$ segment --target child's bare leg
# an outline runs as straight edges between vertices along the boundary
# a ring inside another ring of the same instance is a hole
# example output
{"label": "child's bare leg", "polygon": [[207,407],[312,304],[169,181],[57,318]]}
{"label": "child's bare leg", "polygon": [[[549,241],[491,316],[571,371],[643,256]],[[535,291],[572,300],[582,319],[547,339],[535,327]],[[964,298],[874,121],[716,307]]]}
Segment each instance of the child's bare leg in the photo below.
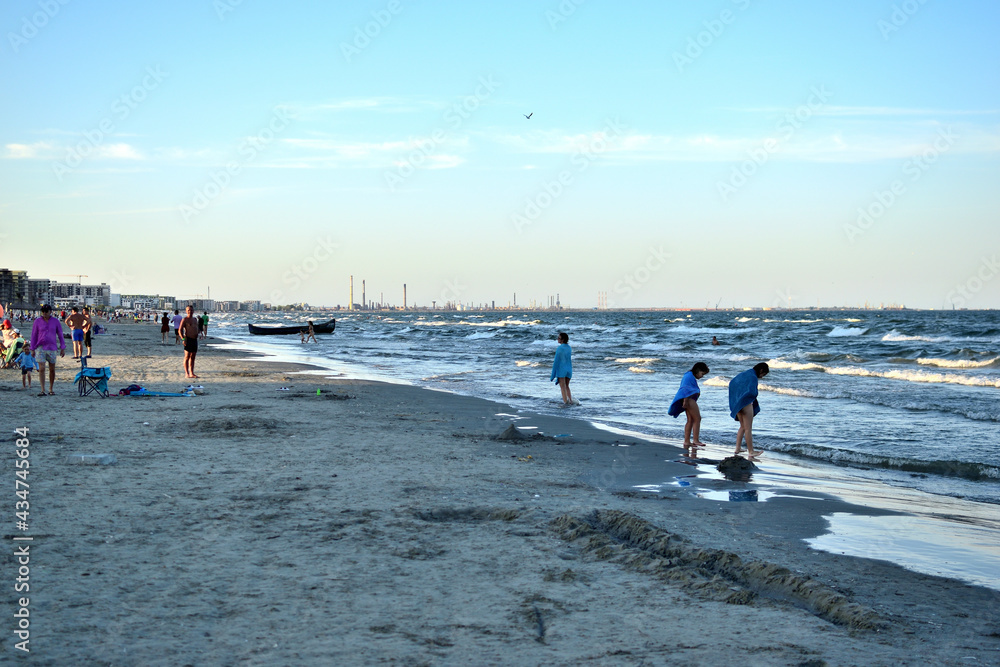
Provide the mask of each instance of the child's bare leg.
{"label": "child's bare leg", "polygon": [[752,425],[753,419],[753,404],[747,406],[741,411],[742,421],[744,425],[744,434],[747,448],[748,456],[753,457],[755,454],[753,447]]}
{"label": "child's bare leg", "polygon": [[563,391],[563,399],[566,404],[572,404],[573,400],[571,392],[569,385],[569,378],[560,378],[560,384]]}
{"label": "child's bare leg", "polygon": [[687,412],[691,425],[691,437],[693,444],[699,446],[703,444],[700,440],[700,425],[702,420],[699,407],[696,400],[686,398],[685,402],[687,405]]}
{"label": "child's bare leg", "polygon": [[743,413],[737,413],[737,417],[739,424],[739,426],[736,437],[736,444],[735,455],[739,455],[741,451],[742,442],[745,430],[744,422],[743,417]]}

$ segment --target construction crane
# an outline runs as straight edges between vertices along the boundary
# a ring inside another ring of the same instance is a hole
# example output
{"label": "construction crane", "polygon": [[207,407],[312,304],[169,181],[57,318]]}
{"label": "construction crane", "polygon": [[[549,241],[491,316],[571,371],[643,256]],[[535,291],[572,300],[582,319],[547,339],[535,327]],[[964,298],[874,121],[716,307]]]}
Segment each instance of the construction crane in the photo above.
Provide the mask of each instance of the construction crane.
{"label": "construction crane", "polygon": [[86,274],[55,274],[55,277],[78,277],[78,283],[82,285],[82,277],[90,277]]}

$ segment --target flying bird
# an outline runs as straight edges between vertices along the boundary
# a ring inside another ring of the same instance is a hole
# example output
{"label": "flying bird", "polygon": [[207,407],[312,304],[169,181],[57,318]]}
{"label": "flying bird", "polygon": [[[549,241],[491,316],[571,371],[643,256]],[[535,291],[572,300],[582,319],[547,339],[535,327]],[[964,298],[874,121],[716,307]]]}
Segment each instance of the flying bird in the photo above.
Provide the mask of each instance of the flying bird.
{"label": "flying bird", "polygon": [[531,117],[533,114],[533,112],[532,112],[527,115],[525,115],[526,120],[527,119],[531,119]]}

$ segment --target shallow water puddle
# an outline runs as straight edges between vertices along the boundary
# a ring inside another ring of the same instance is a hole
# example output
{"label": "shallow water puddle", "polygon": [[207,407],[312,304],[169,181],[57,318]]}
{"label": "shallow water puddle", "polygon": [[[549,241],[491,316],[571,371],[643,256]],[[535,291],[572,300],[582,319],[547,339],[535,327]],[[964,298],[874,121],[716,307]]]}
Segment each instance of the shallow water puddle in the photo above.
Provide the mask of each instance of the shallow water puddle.
{"label": "shallow water puddle", "polygon": [[995,532],[986,527],[920,515],[902,516],[863,516],[846,513],[835,513],[826,517],[830,524],[829,533],[805,541],[812,548],[829,552],[892,562],[913,571],[956,579],[1000,591],[1000,546],[995,541]]}

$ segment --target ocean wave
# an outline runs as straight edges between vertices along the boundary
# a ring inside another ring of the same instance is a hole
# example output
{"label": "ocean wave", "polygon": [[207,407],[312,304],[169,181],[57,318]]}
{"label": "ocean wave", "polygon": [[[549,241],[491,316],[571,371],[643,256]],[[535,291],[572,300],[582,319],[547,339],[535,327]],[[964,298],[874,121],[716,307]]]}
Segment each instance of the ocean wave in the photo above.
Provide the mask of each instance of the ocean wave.
{"label": "ocean wave", "polygon": [[913,341],[937,343],[953,341],[951,337],[934,337],[915,335],[909,335],[893,330],[883,336],[881,340],[884,342],[909,342]]}
{"label": "ocean wave", "polygon": [[652,369],[644,366],[631,366],[627,369],[631,372],[636,373],[652,373],[656,372]]}
{"label": "ocean wave", "polygon": [[995,358],[979,361],[963,359],[951,359],[919,358],[915,361],[921,365],[958,369],[965,368],[982,368],[996,366],[1000,365],[1000,357],[993,357]]}
{"label": "ocean wave", "polygon": [[862,335],[868,331],[868,328],[852,327],[845,327],[835,326],[833,330],[828,333],[827,336],[832,337],[853,337]]}
{"label": "ocean wave", "polygon": [[931,383],[956,384],[968,386],[995,387],[1000,388],[1000,378],[981,376],[973,376],[948,373],[937,373],[915,370],[899,370],[879,371],[856,367],[826,367],[825,372],[835,375],[843,375],[863,377],[878,377],[888,379],[922,383]]}
{"label": "ocean wave", "polygon": [[806,390],[791,388],[781,387],[760,383],[758,386],[760,390],[766,391],[782,395],[786,395],[798,397],[815,398],[827,398],[820,394]]}
{"label": "ocean wave", "polygon": [[827,366],[817,363],[805,363],[791,362],[779,359],[772,359],[767,362],[770,368],[798,371],[806,370],[823,372],[833,375],[838,375],[862,377],[872,377],[921,383],[954,384],[969,386],[994,387],[1000,388],[1000,377],[962,375],[953,373],[936,373],[927,371],[902,369],[884,370],[877,370],[853,366]]}
{"label": "ocean wave", "polygon": [[651,357],[647,358],[643,357],[630,357],[626,358],[607,358],[605,359],[612,360],[617,363],[638,364],[649,364],[662,360],[659,358]]}
{"label": "ocean wave", "polygon": [[[1000,422],[1000,412],[992,412],[973,409],[966,404],[960,405],[930,404],[918,400],[908,401],[897,393],[841,391],[822,391],[782,387],[761,383],[758,386],[760,390],[793,397],[815,399],[835,399],[848,400],[858,403],[884,407],[896,410],[909,410],[921,412],[939,412],[958,415],[976,421]],[[727,387],[731,379],[722,375],[701,380],[701,385],[723,388]]]}
{"label": "ocean wave", "polygon": [[542,367],[543,365],[542,363],[538,362],[523,360],[517,360],[514,364],[518,367]]}
{"label": "ocean wave", "polygon": [[763,322],[768,323],[819,323],[825,320],[819,319],[795,319],[797,320],[789,319],[778,320],[776,319],[764,319]]}
{"label": "ocean wave", "polygon": [[1000,480],[1000,467],[987,464],[958,461],[927,461],[898,457],[890,457],[861,452],[823,447],[816,445],[785,443],[773,441],[768,443],[768,449],[801,457],[852,466],[877,468],[950,477],[956,477],[974,481],[993,481]]}
{"label": "ocean wave", "polygon": [[751,321],[757,320],[760,318],[752,317],[739,317],[734,320],[741,323],[745,323]]}
{"label": "ocean wave", "polygon": [[486,339],[496,337],[497,333],[495,332],[476,332],[463,337],[468,340],[477,339]]}
{"label": "ocean wave", "polygon": [[713,335],[722,334],[741,334],[757,330],[753,327],[739,328],[728,328],[714,327],[710,328],[700,327],[693,327],[686,325],[682,325],[668,329],[669,332],[676,333],[709,334]]}
{"label": "ocean wave", "polygon": [[667,343],[646,343],[641,346],[641,349],[652,351],[675,351],[681,349],[678,345]]}
{"label": "ocean wave", "polygon": [[494,327],[517,326],[535,326],[542,323],[540,320],[533,320],[529,321],[525,320],[519,320],[509,319],[507,320],[476,322],[470,322],[466,320],[459,321],[457,325],[473,326],[478,327]]}
{"label": "ocean wave", "polygon": [[821,364],[813,362],[808,362],[804,363],[788,361],[776,359],[772,359],[767,362],[770,369],[791,370],[807,370],[824,371],[828,368]]}

